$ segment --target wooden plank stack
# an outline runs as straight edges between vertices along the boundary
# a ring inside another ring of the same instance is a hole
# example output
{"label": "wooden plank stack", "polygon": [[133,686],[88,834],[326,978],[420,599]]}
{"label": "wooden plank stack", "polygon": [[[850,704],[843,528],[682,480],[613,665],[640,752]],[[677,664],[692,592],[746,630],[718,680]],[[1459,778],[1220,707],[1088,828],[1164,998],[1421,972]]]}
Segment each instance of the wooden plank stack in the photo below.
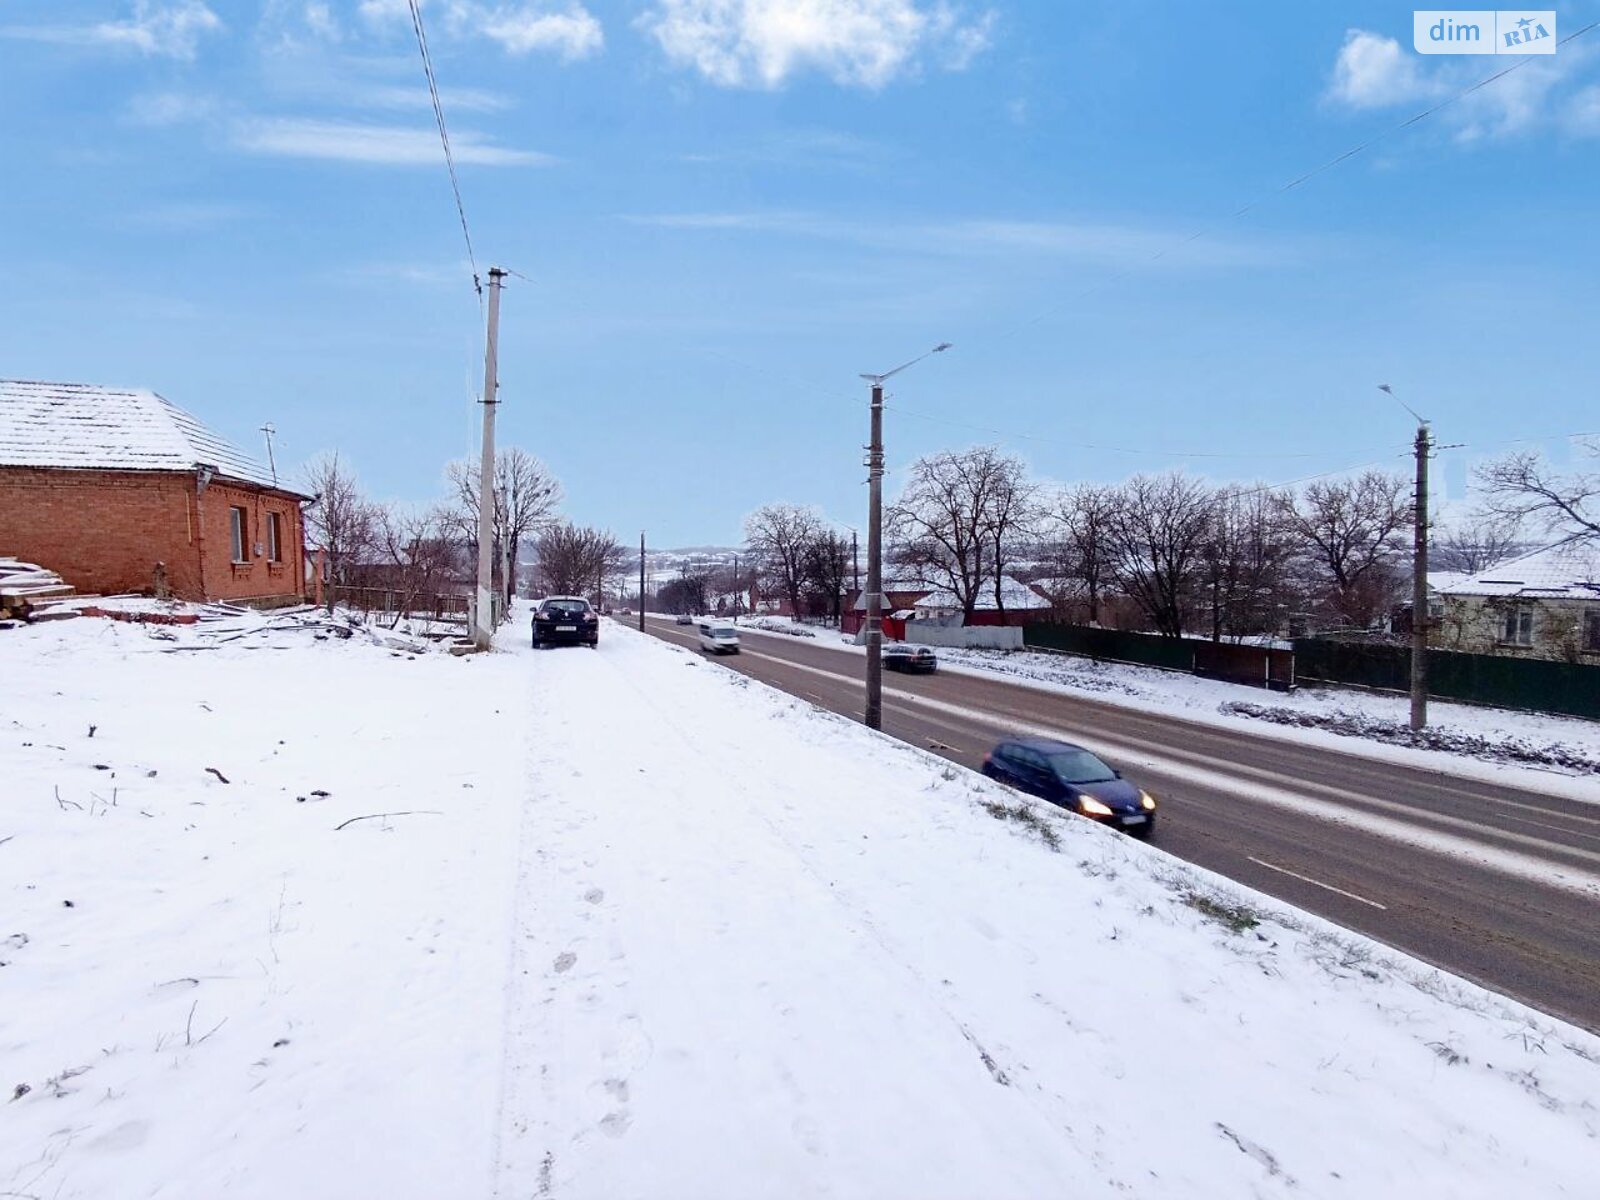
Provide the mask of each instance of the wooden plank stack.
{"label": "wooden plank stack", "polygon": [[75,616],[75,610],[54,607],[63,600],[73,597],[77,592],[55,572],[36,564],[25,562],[13,557],[0,556],[0,621],[21,619],[30,621]]}

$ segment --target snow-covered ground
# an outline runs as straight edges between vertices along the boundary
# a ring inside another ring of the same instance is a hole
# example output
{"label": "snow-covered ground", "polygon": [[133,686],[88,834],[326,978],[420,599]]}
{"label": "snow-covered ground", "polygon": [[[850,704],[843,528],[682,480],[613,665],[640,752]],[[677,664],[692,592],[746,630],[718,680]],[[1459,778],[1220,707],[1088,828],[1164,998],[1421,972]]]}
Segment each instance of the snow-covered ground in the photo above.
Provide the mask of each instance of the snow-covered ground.
{"label": "snow-covered ground", "polygon": [[598,650],[529,651],[518,620],[490,656],[419,655],[249,619],[162,630],[92,619],[0,632],[7,705],[0,723],[0,1053],[8,1102],[0,1112],[0,1194],[46,1197],[697,1197],[1590,1197],[1600,1139],[1600,1040],[1095,826],[1036,807],[973,775],[611,622]]}
{"label": "snow-covered ground", "polygon": [[[1431,701],[1428,716],[1443,748],[1453,734],[1462,742],[1477,741],[1471,752],[1390,744],[1357,733],[1366,721],[1404,727],[1409,719],[1409,700],[1404,696],[1342,688],[1299,688],[1287,694],[1161,669],[1037,651],[964,650],[940,647],[937,652],[942,670],[1005,676],[1028,686],[1206,723],[1245,729],[1260,736],[1286,738],[1344,752],[1509,782],[1600,802],[1600,778],[1590,769],[1516,765],[1515,761],[1495,761],[1491,756],[1569,757],[1600,765],[1600,723],[1544,714]],[[865,650],[831,628],[765,616],[753,625],[741,619],[740,630],[789,639],[807,636],[811,644],[861,656]],[[1236,704],[1265,706],[1324,720],[1349,731],[1278,724],[1229,711]]]}

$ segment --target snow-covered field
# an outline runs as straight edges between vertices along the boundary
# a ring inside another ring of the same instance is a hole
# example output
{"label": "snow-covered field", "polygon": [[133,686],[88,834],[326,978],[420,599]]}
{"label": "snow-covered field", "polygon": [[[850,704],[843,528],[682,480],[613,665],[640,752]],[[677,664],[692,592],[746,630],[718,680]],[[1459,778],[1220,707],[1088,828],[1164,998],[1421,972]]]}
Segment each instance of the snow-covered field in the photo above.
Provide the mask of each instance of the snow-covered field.
{"label": "snow-covered field", "polygon": [[[1022,684],[1130,708],[1246,730],[1259,736],[1291,739],[1339,751],[1552,790],[1600,802],[1600,782],[1592,769],[1516,765],[1514,759],[1525,755],[1559,762],[1564,758],[1600,765],[1600,723],[1558,716],[1436,701],[1429,702],[1430,727],[1441,735],[1438,749],[1389,744],[1356,733],[1366,722],[1405,727],[1409,717],[1409,700],[1404,696],[1341,688],[1301,688],[1287,694],[1156,668],[1036,651],[964,650],[938,647],[941,670],[1004,676]],[[740,630],[787,639],[806,636],[811,644],[861,656],[865,650],[833,629],[765,616],[753,625],[741,619]],[[1346,731],[1271,723],[1229,710],[1235,704],[1267,706],[1344,727]],[[1463,744],[1472,742],[1472,753],[1448,748],[1452,738]]]}
{"label": "snow-covered field", "polygon": [[266,628],[224,643],[225,625],[162,630],[83,619],[0,633],[7,706],[0,720],[0,1064],[0,1194],[41,1197],[423,1198],[532,1197],[1592,1197],[1600,1144],[1600,1040],[1094,826],[1032,806],[977,777],[610,622],[598,650],[526,651],[522,621],[505,630],[498,654],[460,659]]}

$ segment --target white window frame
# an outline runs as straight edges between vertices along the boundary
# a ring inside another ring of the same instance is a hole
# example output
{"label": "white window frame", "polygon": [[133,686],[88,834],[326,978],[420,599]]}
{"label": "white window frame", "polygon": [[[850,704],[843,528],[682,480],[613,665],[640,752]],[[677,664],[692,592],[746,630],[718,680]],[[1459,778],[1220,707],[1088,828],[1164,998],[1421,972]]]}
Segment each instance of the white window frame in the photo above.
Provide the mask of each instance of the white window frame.
{"label": "white window frame", "polygon": [[1528,605],[1517,605],[1506,610],[1500,637],[1501,644],[1520,647],[1532,647],[1533,608]]}
{"label": "white window frame", "polygon": [[282,520],[280,513],[270,510],[267,514],[267,555],[269,562],[282,564],[281,530]]}
{"label": "white window frame", "polygon": [[232,562],[237,565],[248,563],[248,512],[244,506],[230,506],[230,527]]}

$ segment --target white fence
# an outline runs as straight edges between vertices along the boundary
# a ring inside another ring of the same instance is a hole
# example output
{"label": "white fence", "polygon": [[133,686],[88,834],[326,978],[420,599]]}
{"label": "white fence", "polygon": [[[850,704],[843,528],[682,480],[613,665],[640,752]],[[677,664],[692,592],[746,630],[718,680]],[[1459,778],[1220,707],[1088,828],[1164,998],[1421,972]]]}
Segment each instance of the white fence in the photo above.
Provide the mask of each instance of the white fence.
{"label": "white fence", "polygon": [[910,643],[956,648],[970,648],[1020,650],[1024,647],[1023,628],[1015,626],[945,626],[919,620],[908,620],[906,624],[906,641]]}

